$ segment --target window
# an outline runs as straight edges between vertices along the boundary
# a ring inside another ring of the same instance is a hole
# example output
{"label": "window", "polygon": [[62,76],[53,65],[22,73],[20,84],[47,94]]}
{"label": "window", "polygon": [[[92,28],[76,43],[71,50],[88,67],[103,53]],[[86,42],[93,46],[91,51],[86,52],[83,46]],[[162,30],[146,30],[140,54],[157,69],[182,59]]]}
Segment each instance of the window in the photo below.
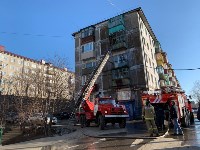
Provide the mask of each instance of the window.
{"label": "window", "polygon": [[146,28],[145,27],[146,36],[148,32]]}
{"label": "window", "polygon": [[82,45],[82,50],[83,54],[85,52],[93,51],[93,44],[95,43],[92,42]]}
{"label": "window", "polygon": [[7,65],[8,64],[2,64],[2,66],[4,69]]}
{"label": "window", "polygon": [[6,72],[2,72],[2,75],[6,75]]}
{"label": "window", "polygon": [[16,68],[14,66],[10,66],[10,69],[14,70]]}
{"label": "window", "polygon": [[152,59],[154,59],[154,54],[152,49],[151,48]]}
{"label": "window", "polygon": [[142,41],[142,42],[145,46],[145,38],[143,36]]}
{"label": "window", "polygon": [[149,57],[149,64],[151,68],[151,61]]}
{"label": "window", "polygon": [[82,67],[87,68],[92,68],[96,66],[96,62],[89,62],[83,65],[85,66]]}
{"label": "window", "polygon": [[141,20],[140,25],[140,29],[144,28],[143,27],[143,24]]}
{"label": "window", "polygon": [[18,64],[22,65],[21,64],[24,62],[22,60],[18,60]]}
{"label": "window", "polygon": [[113,45],[125,42],[125,36],[124,35],[120,35],[118,36],[114,36],[112,39],[112,43]]}
{"label": "window", "polygon": [[149,44],[147,42],[147,48],[149,51]]}
{"label": "window", "polygon": [[11,73],[8,75],[12,77],[12,76],[15,74]]}
{"label": "window", "polygon": [[119,68],[121,69],[117,69],[112,71],[112,75],[113,79],[120,79],[128,77],[129,73],[128,68]]}
{"label": "window", "polygon": [[125,24],[124,23],[124,19],[123,15],[119,15],[119,16],[114,17],[110,19],[109,18],[108,27],[110,29],[117,26]]}
{"label": "window", "polygon": [[153,78],[154,80],[152,73],[151,75],[152,83],[154,83]]}
{"label": "window", "polygon": [[7,58],[8,57],[4,56],[4,60],[7,60]]}
{"label": "window", "polygon": [[147,82],[149,79],[149,72],[147,70]]}
{"label": "window", "polygon": [[11,58],[11,62],[15,62],[15,59],[13,58]]}
{"label": "window", "polygon": [[124,54],[117,55],[113,57],[114,64],[115,63],[123,63],[127,62],[127,54],[124,53]]}
{"label": "window", "polygon": [[32,64],[32,67],[35,68],[36,68],[36,64]]}
{"label": "window", "polygon": [[27,73],[30,71],[27,69],[25,69],[24,72]]}
{"label": "window", "polygon": [[86,76],[82,76],[82,85],[84,85],[86,81],[87,77]]}
{"label": "window", "polygon": [[28,66],[29,66],[29,62],[25,62],[25,65]]}
{"label": "window", "polygon": [[94,27],[91,27],[87,28],[81,31],[81,38],[84,38],[89,36],[94,35]]}

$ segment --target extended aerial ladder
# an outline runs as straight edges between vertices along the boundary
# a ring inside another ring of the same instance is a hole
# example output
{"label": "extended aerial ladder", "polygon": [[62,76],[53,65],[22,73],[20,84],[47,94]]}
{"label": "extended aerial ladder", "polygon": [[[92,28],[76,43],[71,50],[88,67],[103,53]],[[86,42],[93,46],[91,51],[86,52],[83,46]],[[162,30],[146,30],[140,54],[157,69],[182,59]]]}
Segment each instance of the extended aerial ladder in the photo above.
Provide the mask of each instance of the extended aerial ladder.
{"label": "extended aerial ladder", "polygon": [[109,50],[104,57],[100,60],[97,66],[92,73],[85,83],[81,90],[79,92],[76,99],[75,108],[78,108],[80,106],[81,102],[88,99],[92,91],[94,85],[98,77],[102,71],[111,54],[111,53]]}

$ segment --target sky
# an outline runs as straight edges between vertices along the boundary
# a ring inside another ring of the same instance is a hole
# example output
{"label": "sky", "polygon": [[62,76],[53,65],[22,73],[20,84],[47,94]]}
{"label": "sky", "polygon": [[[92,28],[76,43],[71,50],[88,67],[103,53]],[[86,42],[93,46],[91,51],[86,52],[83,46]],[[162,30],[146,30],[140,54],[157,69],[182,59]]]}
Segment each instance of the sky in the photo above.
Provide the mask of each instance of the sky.
{"label": "sky", "polygon": [[[20,55],[39,60],[53,57],[56,54],[66,57],[68,62],[68,66],[73,72],[75,67],[74,50],[74,39],[72,34],[80,29],[85,27],[115,16],[122,13],[136,8],[141,7],[154,33],[161,44],[162,48],[167,54],[169,61],[175,69],[194,68],[200,68],[200,54],[199,50],[200,38],[200,0],[0,0],[0,45],[5,46],[6,50]],[[200,79],[200,70],[196,70],[192,71],[177,71],[175,72],[180,83],[183,88],[189,95],[195,81]]]}

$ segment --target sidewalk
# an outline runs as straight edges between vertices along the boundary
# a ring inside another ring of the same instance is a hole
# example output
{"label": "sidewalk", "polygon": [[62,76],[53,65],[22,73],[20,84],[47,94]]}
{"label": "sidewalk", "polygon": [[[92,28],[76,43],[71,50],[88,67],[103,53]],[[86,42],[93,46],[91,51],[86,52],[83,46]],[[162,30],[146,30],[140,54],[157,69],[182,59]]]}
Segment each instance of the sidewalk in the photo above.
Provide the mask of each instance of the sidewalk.
{"label": "sidewalk", "polygon": [[[144,138],[148,136],[148,134],[145,125],[146,124],[141,121],[128,121],[127,123],[127,127],[123,129],[120,129],[117,124],[114,127],[110,125],[109,124],[105,130],[100,130],[98,127],[94,126],[89,127],[85,128],[80,128],[80,126],[70,126],[75,129],[76,129],[76,131],[69,134],[66,134],[62,136],[48,137],[19,143],[10,145],[0,146],[0,150],[7,150],[26,149],[40,150],[43,148],[41,147],[53,145],[57,143],[60,143],[65,142],[65,143],[70,140],[83,138],[87,136],[95,137],[98,138],[107,137],[130,138]],[[65,126],[69,126],[69,123],[68,125]]]}

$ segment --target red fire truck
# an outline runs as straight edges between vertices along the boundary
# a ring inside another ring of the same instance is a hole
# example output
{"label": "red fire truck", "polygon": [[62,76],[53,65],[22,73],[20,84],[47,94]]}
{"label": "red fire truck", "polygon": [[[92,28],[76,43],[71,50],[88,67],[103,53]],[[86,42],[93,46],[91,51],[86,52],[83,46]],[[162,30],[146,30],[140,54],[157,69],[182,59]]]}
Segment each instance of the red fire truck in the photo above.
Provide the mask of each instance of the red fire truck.
{"label": "red fire truck", "polygon": [[90,100],[90,96],[93,90],[95,82],[109,58],[111,53],[109,51],[102,59],[88,79],[78,95],[78,96],[75,107],[78,108],[78,112],[76,112],[76,120],[81,123],[81,127],[88,126],[90,126],[91,121],[95,121],[101,130],[103,130],[108,122],[113,124],[118,123],[120,128],[125,128],[126,124],[126,120],[129,116],[125,108],[125,106],[121,105],[118,104],[113,98],[109,97],[99,97],[94,100]]}
{"label": "red fire truck", "polygon": [[144,91],[142,94],[142,98],[143,106],[148,98],[153,106],[161,107],[164,109],[165,115],[165,119],[166,121],[170,121],[169,118],[169,108],[171,107],[170,104],[171,101],[174,101],[176,106],[178,107],[178,118],[181,125],[185,127],[189,127],[191,123],[195,122],[194,121],[194,118],[192,110],[190,101],[189,100],[183,91],[177,90],[171,90],[170,92],[166,92],[163,90],[159,90],[152,92],[148,91]]}

